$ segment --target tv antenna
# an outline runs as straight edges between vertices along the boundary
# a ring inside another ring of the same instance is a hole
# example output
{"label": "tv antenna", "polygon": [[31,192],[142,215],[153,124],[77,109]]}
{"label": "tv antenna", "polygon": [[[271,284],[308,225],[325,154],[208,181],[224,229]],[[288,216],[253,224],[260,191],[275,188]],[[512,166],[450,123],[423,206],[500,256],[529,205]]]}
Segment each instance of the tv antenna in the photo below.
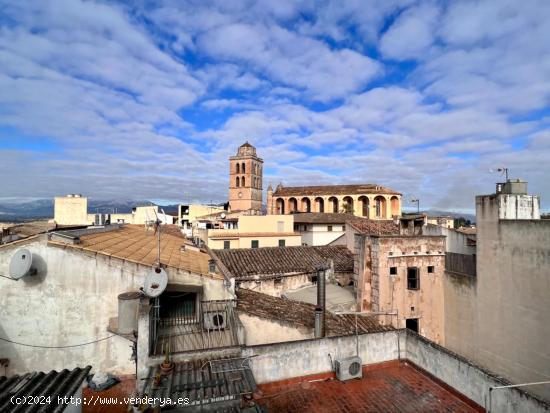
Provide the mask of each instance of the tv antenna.
{"label": "tv antenna", "polygon": [[417,212],[419,215],[420,211],[420,199],[417,197],[412,196],[410,200],[411,203],[416,203],[417,207]]}
{"label": "tv antenna", "polygon": [[500,175],[505,175],[506,181],[508,181],[509,172],[509,168],[501,167],[500,167],[495,170],[491,169],[490,168],[490,172],[498,172],[502,174]]}

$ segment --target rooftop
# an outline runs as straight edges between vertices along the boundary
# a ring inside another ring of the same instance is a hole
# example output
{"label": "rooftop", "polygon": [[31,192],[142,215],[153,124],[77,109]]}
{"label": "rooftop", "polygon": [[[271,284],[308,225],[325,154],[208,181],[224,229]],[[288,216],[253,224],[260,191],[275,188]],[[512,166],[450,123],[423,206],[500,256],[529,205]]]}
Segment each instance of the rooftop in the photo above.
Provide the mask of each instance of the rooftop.
{"label": "rooftop", "polygon": [[[275,297],[254,291],[240,288],[236,291],[237,297],[237,311],[261,318],[278,321],[294,325],[300,327],[314,328],[314,321],[315,305],[303,302],[299,302],[291,300],[285,298]],[[348,314],[340,315],[326,312],[325,316],[326,336],[337,336],[350,335],[355,333],[355,315]],[[393,330],[393,327],[381,325],[375,317],[360,315],[358,318],[358,329],[359,333],[369,333]]]}
{"label": "rooftop", "polygon": [[[107,231],[86,233],[77,237],[74,244],[60,241],[49,241],[50,245],[58,246],[96,253],[144,265],[151,266],[155,265],[157,261],[157,235],[151,230],[146,230],[144,226],[134,225],[126,225]],[[186,249],[182,252],[181,247],[186,243],[181,237],[165,233],[161,232],[161,252],[160,261],[165,266],[184,270],[198,274],[209,275],[208,266],[210,256],[204,252],[194,251]]]}
{"label": "rooftop", "polygon": [[214,253],[236,279],[251,279],[256,275],[302,273],[313,273],[317,266],[325,264],[330,260],[334,261],[335,272],[353,272],[354,257],[352,253],[344,246],[292,246],[288,247],[266,247],[262,248],[217,250]]}
{"label": "rooftop", "polygon": [[351,226],[361,233],[368,235],[399,235],[399,225],[392,220],[379,220],[361,219],[357,219],[350,222]]}
{"label": "rooftop", "polygon": [[[352,287],[343,287],[330,283],[326,285],[326,306],[329,311],[346,311],[355,310],[356,302]],[[283,293],[284,297],[294,301],[298,301],[306,303],[315,304],[317,303],[317,285],[307,286],[293,290],[288,290]]]}
{"label": "rooftop", "polygon": [[24,410],[29,412],[33,405],[29,404],[25,410],[22,404],[15,404],[10,400],[12,397],[21,398],[25,397],[30,398],[39,396],[50,397],[52,401],[43,405],[41,411],[48,412],[61,411],[58,396],[62,398],[73,396],[80,387],[91,369],[91,365],[84,368],[76,368],[70,371],[66,369],[59,372],[53,370],[48,373],[40,372],[33,372],[10,377],[0,376],[0,411],[5,413]]}
{"label": "rooftop", "polygon": [[295,236],[299,236],[301,235],[297,232],[241,232],[237,230],[213,230],[208,236],[213,239],[235,238],[246,237],[282,237]]}
{"label": "rooftop", "polygon": [[282,382],[258,385],[263,395],[256,401],[263,407],[267,408],[269,412],[324,412],[328,413],[351,412],[475,412],[484,411],[481,407],[447,386],[443,386],[415,366],[405,362],[392,361],[387,363],[363,367],[363,378],[342,382],[330,379],[330,374],[326,377],[304,377]]}
{"label": "rooftop", "polygon": [[297,196],[320,195],[342,195],[381,194],[402,195],[399,193],[389,188],[374,184],[356,184],[354,185],[335,185],[313,186],[305,186],[287,187],[280,185],[278,186],[272,196]]}

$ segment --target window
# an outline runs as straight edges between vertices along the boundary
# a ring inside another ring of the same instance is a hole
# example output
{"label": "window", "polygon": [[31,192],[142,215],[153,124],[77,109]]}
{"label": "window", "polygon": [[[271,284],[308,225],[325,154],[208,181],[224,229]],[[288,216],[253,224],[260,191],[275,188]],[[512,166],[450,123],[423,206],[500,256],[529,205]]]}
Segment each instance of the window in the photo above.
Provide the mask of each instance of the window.
{"label": "window", "polygon": [[390,275],[397,275],[397,267],[390,267]]}
{"label": "window", "polygon": [[245,182],[245,178],[244,175],[241,179],[241,186],[244,186],[242,187],[246,186]]}
{"label": "window", "polygon": [[345,225],[342,225],[342,231],[345,231],[346,229]]}
{"label": "window", "polygon": [[407,270],[407,289],[412,290],[418,290],[419,288],[420,282],[419,275],[419,271],[417,267],[408,267]]}
{"label": "window", "polygon": [[239,187],[239,181],[240,183],[239,177],[236,177],[236,187]]}
{"label": "window", "polygon": [[239,174],[240,172],[240,167],[238,163],[236,165],[236,173]]}
{"label": "window", "polygon": [[328,225],[327,227],[327,231],[330,232],[332,232],[333,228],[332,225]]}
{"label": "window", "polygon": [[215,273],[216,271],[216,264],[214,260],[210,260],[209,263],[209,272],[211,273]]}
{"label": "window", "polygon": [[428,266],[427,271],[429,273],[434,273],[434,266]]}
{"label": "window", "polygon": [[246,174],[245,164],[244,162],[243,162],[241,167],[243,175],[245,172]]}
{"label": "window", "polygon": [[284,221],[278,221],[277,224],[277,231],[280,232],[284,232]]}
{"label": "window", "polygon": [[259,241],[257,240],[252,240],[251,243],[251,248],[258,248],[259,246]]}
{"label": "window", "polygon": [[419,332],[419,319],[415,318],[411,319],[406,319],[406,328],[413,331],[417,333]]}
{"label": "window", "polygon": [[230,242],[229,240],[225,240],[223,246],[224,249],[230,249]]}
{"label": "window", "polygon": [[278,246],[281,247],[285,247],[285,241],[284,239],[280,239],[278,242]]}

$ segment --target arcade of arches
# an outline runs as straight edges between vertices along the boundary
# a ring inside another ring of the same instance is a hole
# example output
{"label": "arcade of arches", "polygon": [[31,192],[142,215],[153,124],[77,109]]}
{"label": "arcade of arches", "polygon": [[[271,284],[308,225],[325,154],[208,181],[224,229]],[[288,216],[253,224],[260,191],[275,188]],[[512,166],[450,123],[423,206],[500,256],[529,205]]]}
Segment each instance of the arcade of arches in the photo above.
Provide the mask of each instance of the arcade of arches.
{"label": "arcade of arches", "polygon": [[353,213],[354,215],[365,217],[372,219],[390,219],[396,216],[401,216],[401,194],[382,194],[352,195],[286,196],[278,196],[274,194],[270,197],[268,194],[268,214],[289,214],[299,212]]}

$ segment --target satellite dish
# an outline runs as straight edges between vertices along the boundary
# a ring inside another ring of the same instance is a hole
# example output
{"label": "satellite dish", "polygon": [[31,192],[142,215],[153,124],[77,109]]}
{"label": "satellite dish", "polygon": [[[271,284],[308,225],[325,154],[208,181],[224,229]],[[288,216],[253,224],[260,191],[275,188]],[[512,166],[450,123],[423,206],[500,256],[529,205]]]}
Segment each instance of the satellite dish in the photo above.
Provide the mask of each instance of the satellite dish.
{"label": "satellite dish", "polygon": [[221,219],[225,219],[226,218],[226,214],[225,213],[221,213],[220,215]]}
{"label": "satellite dish", "polygon": [[167,287],[168,279],[167,273],[163,269],[159,267],[154,267],[151,271],[146,277],[144,282],[143,291],[148,297],[155,298],[161,295]]}
{"label": "satellite dish", "polygon": [[18,250],[17,250],[11,259],[9,269],[9,274],[12,279],[18,280],[25,276],[34,273],[31,269],[32,261],[32,253],[27,249],[23,248]]}

